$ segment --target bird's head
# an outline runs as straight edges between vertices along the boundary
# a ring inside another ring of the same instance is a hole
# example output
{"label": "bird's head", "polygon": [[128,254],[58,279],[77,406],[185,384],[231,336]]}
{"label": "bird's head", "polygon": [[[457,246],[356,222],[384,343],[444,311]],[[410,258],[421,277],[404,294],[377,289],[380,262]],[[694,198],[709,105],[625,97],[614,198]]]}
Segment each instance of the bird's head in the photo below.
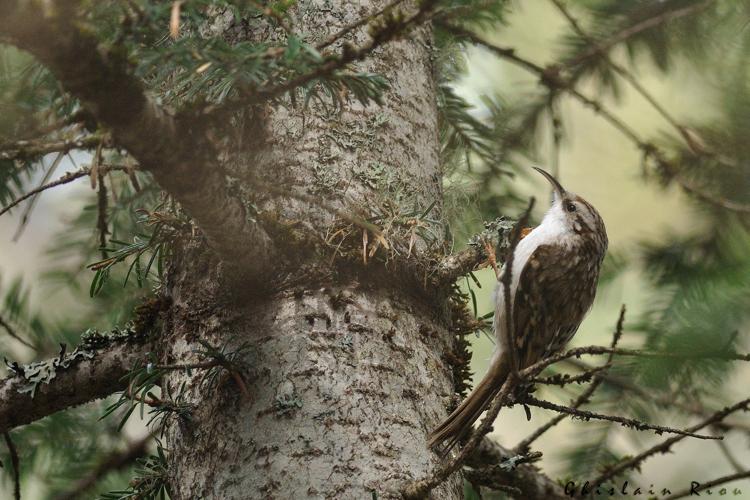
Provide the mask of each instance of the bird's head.
{"label": "bird's head", "polygon": [[545,216],[543,223],[546,222],[562,224],[566,230],[579,235],[598,237],[606,249],[607,241],[606,230],[602,219],[597,210],[588,202],[574,193],[565,190],[556,178],[541,168],[532,167],[549,181],[553,188],[554,195],[551,207]]}

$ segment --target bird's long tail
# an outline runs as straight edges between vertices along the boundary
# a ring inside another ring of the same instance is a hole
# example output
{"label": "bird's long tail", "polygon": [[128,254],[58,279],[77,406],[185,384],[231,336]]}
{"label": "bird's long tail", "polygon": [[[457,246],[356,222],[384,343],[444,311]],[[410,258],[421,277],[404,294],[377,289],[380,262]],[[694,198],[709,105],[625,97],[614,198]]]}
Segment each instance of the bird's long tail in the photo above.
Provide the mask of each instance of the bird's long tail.
{"label": "bird's long tail", "polygon": [[432,448],[437,447],[447,441],[446,445],[442,449],[442,453],[447,453],[472,426],[489,404],[492,399],[499,391],[508,375],[510,370],[507,356],[495,355],[486,374],[469,395],[439,426],[432,431],[428,437],[428,446]]}

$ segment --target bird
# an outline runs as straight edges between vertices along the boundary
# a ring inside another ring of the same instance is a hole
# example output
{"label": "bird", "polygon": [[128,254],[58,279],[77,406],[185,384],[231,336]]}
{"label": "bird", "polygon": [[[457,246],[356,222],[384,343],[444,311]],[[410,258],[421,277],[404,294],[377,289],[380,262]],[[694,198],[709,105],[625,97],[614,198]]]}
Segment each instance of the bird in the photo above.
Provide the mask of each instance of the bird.
{"label": "bird", "polygon": [[445,454],[466,434],[502,387],[511,371],[511,348],[514,352],[518,370],[523,369],[560,351],[574,335],[593,304],[601,268],[608,245],[608,239],[604,223],[598,211],[588,202],[579,196],[564,189],[557,179],[541,168],[534,167],[552,186],[553,195],[551,205],[540,223],[521,240],[508,258],[512,258],[509,294],[512,309],[513,329],[512,335],[507,335],[506,310],[502,282],[507,266],[507,262],[499,272],[495,289],[495,311],[493,325],[497,345],[486,374],[464,401],[440,424],[427,436],[428,446],[434,449],[443,446],[442,450]]}

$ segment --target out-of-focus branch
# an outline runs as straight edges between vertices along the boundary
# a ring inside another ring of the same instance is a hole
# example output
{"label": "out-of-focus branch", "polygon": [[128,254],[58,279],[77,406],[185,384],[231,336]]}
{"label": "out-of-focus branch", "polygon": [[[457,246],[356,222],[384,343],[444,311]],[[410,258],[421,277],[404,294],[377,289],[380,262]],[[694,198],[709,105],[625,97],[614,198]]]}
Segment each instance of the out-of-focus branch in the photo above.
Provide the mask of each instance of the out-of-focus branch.
{"label": "out-of-focus branch", "polygon": [[8,322],[0,315],[0,325],[7,333],[10,336],[27,347],[28,347],[34,350],[39,350],[35,346],[26,340],[22,338]]}
{"label": "out-of-focus branch", "polygon": [[97,122],[111,130],[114,143],[128,150],[144,170],[150,171],[159,185],[177,199],[197,223],[213,248],[224,261],[241,266],[248,275],[265,273],[271,267],[272,241],[259,226],[247,216],[244,204],[236,197],[229,194],[217,153],[200,125],[201,121],[192,115],[173,117],[146,95],[139,80],[129,73],[127,60],[116,51],[107,52],[91,33],[76,23],[78,2],[70,0],[44,4],[13,0],[0,0],[0,34],[18,47],[29,52],[46,65],[68,92],[77,97]]}
{"label": "out-of-focus branch", "polygon": [[[685,128],[677,122],[677,121],[657,99],[652,95],[646,89],[631,72],[621,65],[613,61],[606,52],[602,54],[603,61],[625,80],[682,136],[688,146],[692,148],[694,142]],[[596,44],[596,40],[583,29],[578,21],[569,11],[563,0],[550,0],[553,4],[567,20],[575,32],[585,40],[592,44]]]}
{"label": "out-of-focus branch", "polygon": [[668,159],[665,153],[655,145],[642,139],[639,133],[596,100],[588,97],[576,89],[571,81],[561,76],[561,68],[557,66],[543,67],[518,55],[513,48],[500,47],[485,40],[474,33],[461,27],[443,22],[438,22],[439,27],[456,36],[463,38],[477,45],[481,45],[500,57],[538,76],[542,84],[553,90],[559,90],[567,93],[607,121],[644,153],[644,157],[653,159],[656,163],[670,179],[675,181],[682,189],[704,202],[720,208],[743,214],[750,214],[750,205],[730,200],[709,192],[681,175],[678,166]]}
{"label": "out-of-focus branch", "polygon": [[601,54],[605,54],[608,50],[617,45],[640,33],[671,21],[677,19],[695,14],[709,7],[716,0],[706,0],[706,1],[694,4],[673,10],[667,10],[657,15],[645,19],[625,28],[606,39],[593,45],[593,46],[575,58],[566,62],[570,66],[575,66],[586,60]]}
{"label": "out-of-focus branch", "polygon": [[11,464],[13,468],[14,495],[15,500],[21,500],[20,475],[20,462],[16,447],[8,431],[3,433],[6,444],[11,460]]}
{"label": "out-of-focus branch", "polygon": [[127,467],[137,459],[145,456],[148,450],[148,444],[153,438],[149,435],[130,444],[125,450],[112,453],[96,466],[94,470],[77,482],[69,491],[58,496],[55,500],[73,500],[80,497],[100,480],[111,472],[123,469]]}

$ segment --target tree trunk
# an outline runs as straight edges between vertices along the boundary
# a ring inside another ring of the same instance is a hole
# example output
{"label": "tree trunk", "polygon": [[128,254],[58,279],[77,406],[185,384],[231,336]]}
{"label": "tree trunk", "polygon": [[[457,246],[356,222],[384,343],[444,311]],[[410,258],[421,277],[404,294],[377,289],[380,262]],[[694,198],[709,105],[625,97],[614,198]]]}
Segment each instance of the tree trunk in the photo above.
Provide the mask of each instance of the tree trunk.
{"label": "tree trunk", "polygon": [[[421,478],[435,466],[438,458],[425,447],[425,433],[442,418],[454,389],[445,353],[453,347],[446,297],[418,286],[418,281],[393,275],[383,260],[366,254],[377,242],[381,256],[390,251],[371,232],[365,245],[362,228],[344,224],[317,200],[331,199],[330,203],[345,210],[391,214],[389,221],[405,217],[407,212],[431,208],[431,218],[440,220],[441,174],[439,170],[437,120],[430,31],[421,27],[413,36],[380,49],[358,69],[384,74],[391,83],[382,107],[364,108],[354,101],[335,111],[316,102],[307,107],[255,111],[254,124],[231,136],[226,148],[227,168],[237,176],[239,187],[263,218],[277,221],[281,230],[303,225],[331,244],[322,243],[279,256],[279,266],[295,264],[283,274],[272,274],[265,286],[232,282],[230,275],[197,240],[176,251],[168,289],[173,299],[172,315],[166,325],[163,361],[176,363],[196,359],[199,338],[232,351],[244,345],[242,361],[246,367],[247,396],[226,371],[216,383],[201,382],[202,372],[173,372],[163,388],[172,398],[192,404],[192,419],[172,418],[167,435],[174,498],[359,498],[399,498],[398,490],[409,480]],[[322,40],[358,18],[383,6],[382,2],[332,0],[299,4],[294,27],[313,41]],[[234,39],[260,35],[227,12],[218,12],[211,27]],[[413,252],[424,252],[442,242],[442,225],[432,226],[414,240]],[[434,498],[458,498],[462,489],[455,478],[434,491]],[[255,198],[259,181],[296,196]],[[348,236],[347,244],[335,251],[336,231]],[[361,30],[349,38],[356,43],[365,37]],[[366,273],[361,261],[370,257]]]}

